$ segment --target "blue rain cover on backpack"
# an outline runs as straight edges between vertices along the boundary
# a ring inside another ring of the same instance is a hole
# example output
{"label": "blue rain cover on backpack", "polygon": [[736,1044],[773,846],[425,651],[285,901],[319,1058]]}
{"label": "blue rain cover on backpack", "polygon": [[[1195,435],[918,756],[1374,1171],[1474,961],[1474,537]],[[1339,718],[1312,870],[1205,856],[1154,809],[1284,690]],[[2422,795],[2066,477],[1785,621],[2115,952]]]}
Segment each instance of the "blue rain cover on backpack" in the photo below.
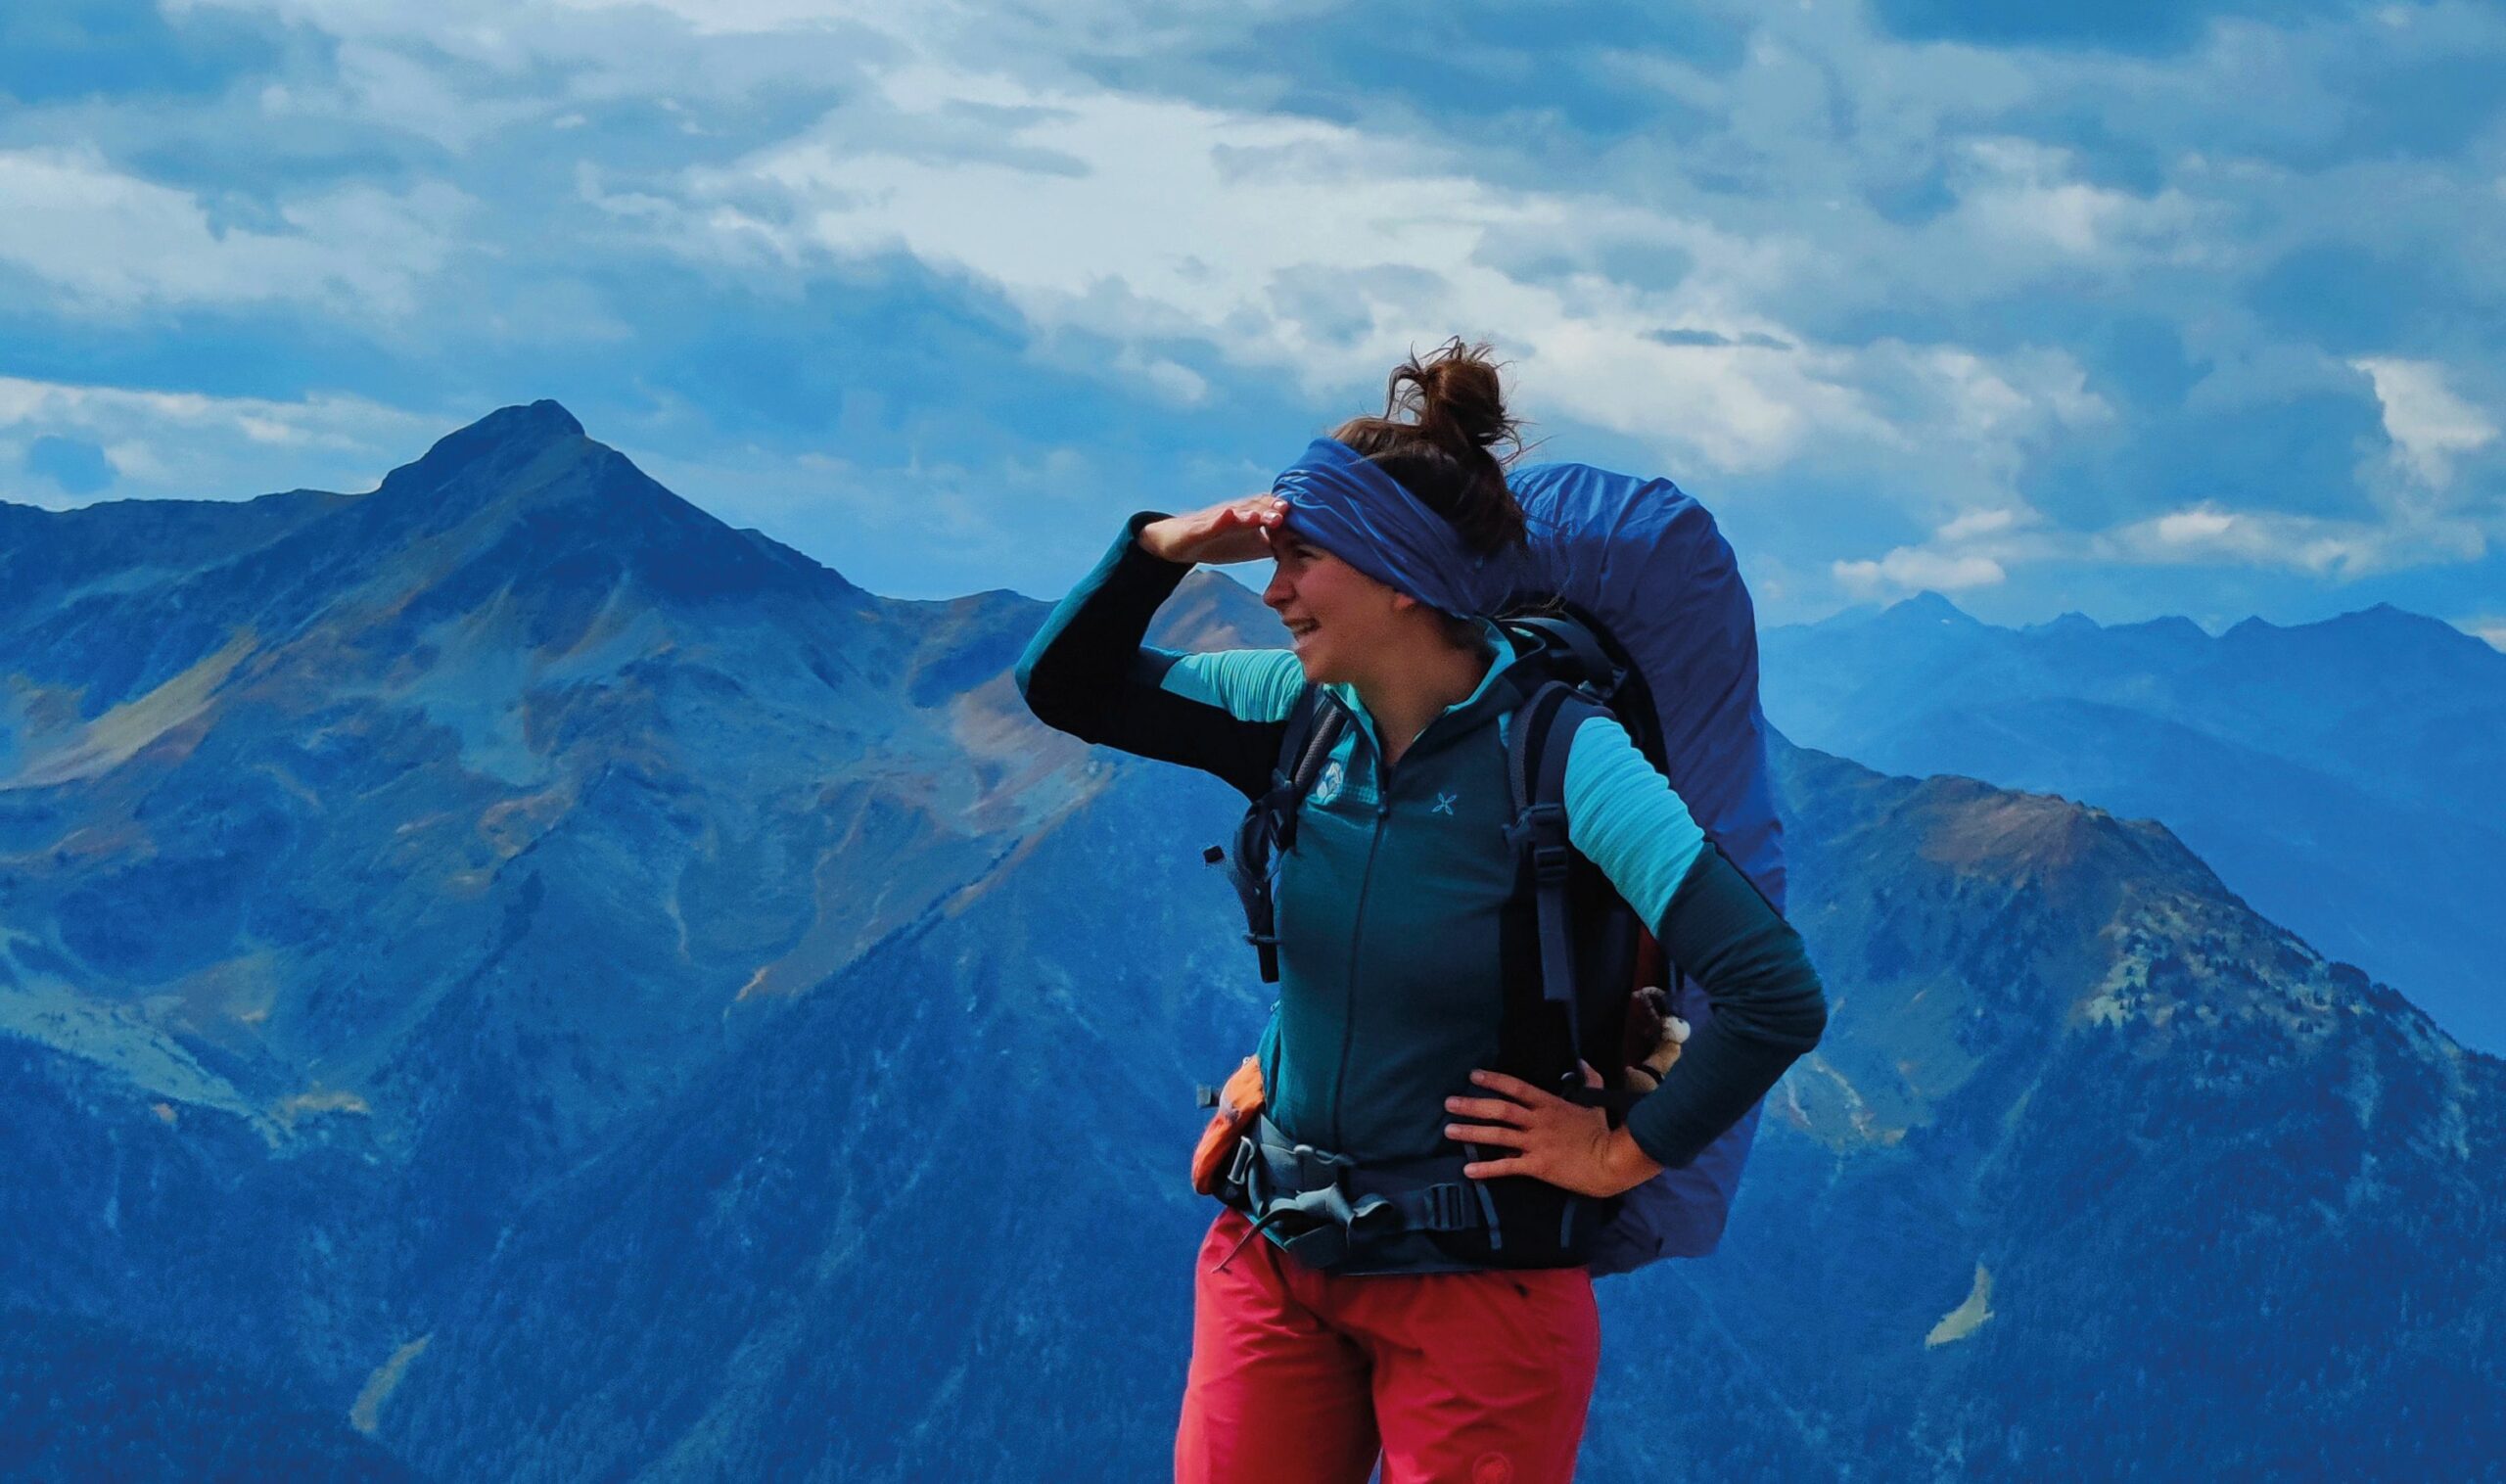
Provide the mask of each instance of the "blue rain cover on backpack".
{"label": "blue rain cover on backpack", "polygon": [[[1518,469],[1508,478],[1529,527],[1529,548],[1516,556],[1515,597],[1560,597],[1606,629],[1635,664],[1658,712],[1667,777],[1702,828],[1780,911],[1785,905],[1785,876],[1780,824],[1769,780],[1752,605],[1730,548],[1707,511],[1666,479],[1644,480],[1578,464],[1550,464]],[[1626,1272],[1659,1259],[1710,1255],[1719,1241],[1763,1105],[1755,1106],[1686,1168],[1669,1170],[1623,1197],[1619,1215],[1597,1240],[1587,1265],[1597,1275]],[[1701,989],[1684,978],[1672,991],[1672,1010],[1697,1028],[1713,1014]]]}

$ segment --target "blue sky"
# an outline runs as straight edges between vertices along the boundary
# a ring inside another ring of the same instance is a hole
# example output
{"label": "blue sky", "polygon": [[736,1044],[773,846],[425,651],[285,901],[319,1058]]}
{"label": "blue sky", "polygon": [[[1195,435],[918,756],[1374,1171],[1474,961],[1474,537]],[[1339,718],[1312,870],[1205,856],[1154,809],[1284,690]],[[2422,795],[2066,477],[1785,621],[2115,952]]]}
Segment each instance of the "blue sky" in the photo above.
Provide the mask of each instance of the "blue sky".
{"label": "blue sky", "polygon": [[1982,617],[2304,621],[2388,600],[2506,640],[2506,10],[2494,4],[1982,4],[1949,0],[1660,6],[1067,0],[1049,7],[805,0],[13,0],[0,25],[0,498],[55,507],[135,495],[231,498],[299,486],[356,488],[494,405],[551,395],[678,491],[889,593],[1059,592],[1137,507],[1182,508],[1256,488],[1316,431],[1377,403],[1387,368],[1455,332],[1497,343],[1547,455],[1669,474],[1719,513],[1772,623],[1935,587]]}

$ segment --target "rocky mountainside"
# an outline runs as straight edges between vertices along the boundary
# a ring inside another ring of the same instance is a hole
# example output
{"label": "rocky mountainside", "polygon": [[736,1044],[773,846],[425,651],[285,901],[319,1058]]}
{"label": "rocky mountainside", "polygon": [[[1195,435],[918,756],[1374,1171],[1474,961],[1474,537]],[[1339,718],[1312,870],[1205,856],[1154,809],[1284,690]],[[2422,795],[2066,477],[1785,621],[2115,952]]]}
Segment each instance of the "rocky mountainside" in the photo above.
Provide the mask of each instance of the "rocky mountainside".
{"label": "rocky mountainside", "polygon": [[[201,1219],[115,1197],[116,1179],[170,1190],[152,1159],[269,1192],[209,1214],[239,1223],[234,1261],[287,1275],[291,1303],[254,1306],[190,1282],[162,1285],[176,1311],[224,1306],[227,1344],[266,1361],[302,1352],[322,1386],[352,1390],[438,1292],[490,1249],[514,1203],[595,1149],[618,1117],[646,1111],[878,942],[999,866],[1035,827],[1098,787],[1077,750],[964,700],[965,676],[999,673],[1034,626],[1035,604],[1001,592],[946,603],[894,603],[686,505],[547,403],[507,409],[448,438],[366,496],[278,495],[241,505],[122,503],[59,515],[12,510],[0,593],[0,1028],[50,1058],[27,1074],[107,1121],[112,1157],[89,1165],[44,1156],[25,1117],[7,1122],[30,1148],[11,1196],[107,1216],[102,1241],[58,1223],[0,1259],[11,1296],[61,1303],[70,1273],[163,1274],[147,1224]],[[74,1307],[136,1320],[99,1291]]]}
{"label": "rocky mountainside", "polygon": [[2215,638],[2182,618],[2105,627],[2077,615],[2020,630],[1980,624],[1933,593],[1875,613],[1852,612],[1819,625],[1774,628],[1762,636],[1766,711],[1792,739],[1903,774],[1957,773],[2081,800],[2127,816],[2158,818],[2176,832],[2245,899],[2326,952],[2408,990],[2451,1034],[2483,1050],[2506,1053],[2506,655],[2447,625],[2387,606],[2288,628],[2250,619]]}
{"label": "rocky mountainside", "polygon": [[[2496,1163],[2506,1132],[2506,1063],[2459,1047],[2413,1005],[2257,916],[2162,827],[1961,778],[1889,778],[1818,752],[1787,750],[1779,761],[1796,881],[1792,909],[1832,989],[1833,1030],[1775,1093],[1732,1234],[1714,1260],[1637,1275],[1619,1334],[1688,1330],[1698,1345],[1658,1352],[1660,1390],[1709,1399],[1688,1415],[1654,1414],[1654,1389],[1615,1390],[1606,1453],[1630,1479],[1683,1459],[1710,1477],[2133,1477],[2199,1471],[2221,1477],[2494,1477],[2502,1425],[2480,1399],[2506,1378],[2493,1325],[2506,1270],[2492,1238],[2506,1215]],[[1750,1413],[1754,1436],[1720,1450],[1716,1413]]]}
{"label": "rocky mountainside", "polygon": [[[1229,891],[1198,860],[1237,807],[1216,781],[1079,747],[1028,719],[1004,672],[1044,607],[1006,593],[930,605],[887,600],[679,502],[545,402],[466,428],[370,494],[0,515],[0,1300],[68,1334],[100,1322],[348,1420],[427,1477],[1131,1478],[1161,1472],[1187,1336],[1190,1252],[1210,1210],[1183,1189],[1193,1086],[1232,1065],[1266,1011]],[[2479,1475],[2498,1454],[2500,1259],[2501,1064],[2458,1047],[2412,1005],[2258,917],[2163,828],[1961,779],[1908,780],[1784,749],[1796,914],[1831,984],[1830,1039],[1777,1090],[1724,1251],[1605,1284],[1607,1353],[1585,1476],[2126,1475],[2196,1456],[2217,1471]],[[1235,583],[1197,578],[1167,609],[1162,637],[1197,647],[1259,642],[1269,620]]]}

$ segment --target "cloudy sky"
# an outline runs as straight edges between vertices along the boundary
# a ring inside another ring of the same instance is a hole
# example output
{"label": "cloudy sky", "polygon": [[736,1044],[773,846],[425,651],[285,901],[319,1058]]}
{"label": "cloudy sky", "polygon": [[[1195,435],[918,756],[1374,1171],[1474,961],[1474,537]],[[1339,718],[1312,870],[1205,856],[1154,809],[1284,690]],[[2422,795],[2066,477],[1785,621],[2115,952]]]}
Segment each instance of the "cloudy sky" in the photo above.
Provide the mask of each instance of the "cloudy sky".
{"label": "cloudy sky", "polygon": [[2506,7],[2136,0],[2043,8],[1984,0],[1541,6],[1463,0],[1072,0],[1003,7],[911,0],[11,0],[0,12],[0,498],[54,507],[135,495],[232,498],[302,486],[355,489],[493,406],[551,395],[682,494],[889,593],[924,597],[997,586],[1055,595],[1137,507],[1182,508],[1256,488],[1315,432],[1378,402],[1389,364],[1455,332],[1496,343],[1548,456],[1670,474],[1723,518],[1771,622],[1937,588],[1983,617],[2306,621],[2387,600],[2506,638]]}

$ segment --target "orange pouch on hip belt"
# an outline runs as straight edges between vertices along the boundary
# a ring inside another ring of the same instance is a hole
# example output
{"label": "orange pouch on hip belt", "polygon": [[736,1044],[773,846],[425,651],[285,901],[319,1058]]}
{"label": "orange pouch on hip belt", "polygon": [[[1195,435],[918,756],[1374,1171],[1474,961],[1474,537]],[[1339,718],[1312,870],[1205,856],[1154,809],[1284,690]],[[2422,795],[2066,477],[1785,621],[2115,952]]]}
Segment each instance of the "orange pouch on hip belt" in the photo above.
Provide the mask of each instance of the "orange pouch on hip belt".
{"label": "orange pouch on hip belt", "polygon": [[1197,1145],[1192,1158],[1191,1176],[1193,1189],[1200,1194],[1216,1194],[1225,1173],[1234,1157],[1239,1138],[1249,1131],[1265,1104],[1265,1088],[1259,1059],[1248,1055],[1220,1090],[1216,1109]]}

